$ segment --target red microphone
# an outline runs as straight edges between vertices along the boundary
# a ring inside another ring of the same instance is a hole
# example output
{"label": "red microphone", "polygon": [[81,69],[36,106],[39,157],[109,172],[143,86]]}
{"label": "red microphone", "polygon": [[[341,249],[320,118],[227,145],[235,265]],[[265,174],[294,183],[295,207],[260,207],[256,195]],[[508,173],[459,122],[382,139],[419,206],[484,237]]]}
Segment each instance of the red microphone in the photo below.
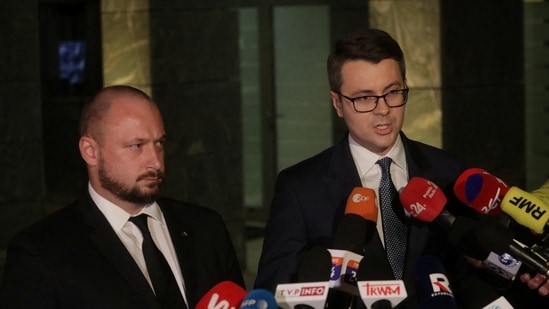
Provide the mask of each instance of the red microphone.
{"label": "red microphone", "polygon": [[[434,221],[448,229],[448,241],[466,255],[482,261],[485,265],[503,277],[510,279],[514,277],[520,267],[519,260],[543,274],[549,274],[549,269],[540,258],[532,254],[513,239],[512,233],[499,224],[492,224],[488,221],[478,221],[465,217],[456,217],[445,209],[446,199],[441,189],[434,183],[424,178],[414,177],[402,191],[400,197],[403,207],[414,217],[421,221],[428,222]],[[507,252],[512,255],[513,265],[502,264],[499,260],[499,256],[505,255]],[[486,174],[479,174],[486,178]]]}
{"label": "red microphone", "polygon": [[235,283],[231,281],[222,281],[210,289],[202,298],[198,303],[195,309],[204,309],[227,308],[233,309],[234,308],[239,308],[242,301],[245,297],[247,293],[245,289]]}
{"label": "red microphone", "polygon": [[452,216],[448,216],[448,212],[444,210],[444,208],[447,202],[447,198],[439,187],[434,183],[424,178],[418,177],[412,177],[408,183],[401,192],[399,197],[402,205],[412,216],[424,222],[433,222],[435,219],[445,226],[448,227],[452,225],[455,218]]}
{"label": "red microphone", "polygon": [[501,205],[503,198],[509,190],[510,187],[501,180],[483,169],[477,168],[472,168],[465,171],[458,177],[454,186],[454,193],[461,202],[471,207],[481,214],[494,215],[500,214],[502,212]]}
{"label": "red microphone", "polygon": [[454,186],[454,191],[461,202],[467,205],[469,204],[470,200],[474,199],[472,197],[470,198],[466,196],[466,185],[468,177],[474,174],[481,174],[487,171],[481,168],[469,168],[460,174],[458,178],[456,180]]}

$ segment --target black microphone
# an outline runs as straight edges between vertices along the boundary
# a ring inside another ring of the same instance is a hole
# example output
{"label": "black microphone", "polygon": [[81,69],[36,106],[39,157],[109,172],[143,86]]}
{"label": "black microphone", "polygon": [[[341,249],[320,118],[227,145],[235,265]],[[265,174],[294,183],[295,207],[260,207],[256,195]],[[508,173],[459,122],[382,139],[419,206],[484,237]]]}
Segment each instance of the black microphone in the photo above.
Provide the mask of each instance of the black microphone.
{"label": "black microphone", "polygon": [[441,262],[436,256],[421,256],[416,263],[414,276],[415,280],[416,291],[418,296],[419,308],[423,309],[436,308],[448,308],[446,309],[458,308],[454,296],[450,283],[447,277],[446,272]]}
{"label": "black microphone", "polygon": [[305,252],[297,273],[297,283],[278,284],[275,293],[275,299],[278,305],[283,308],[298,309],[319,309],[324,308],[327,301],[329,290],[329,282],[332,264],[332,259],[330,254],[326,248],[314,247]]}
{"label": "black microphone", "polygon": [[314,282],[329,281],[331,271],[332,259],[330,254],[328,250],[324,248],[318,247],[313,247],[305,253],[298,269],[297,276],[297,282]]}
{"label": "black microphone", "polygon": [[390,309],[395,307],[403,301],[407,297],[407,293],[403,280],[395,280],[392,275],[381,270],[378,266],[381,263],[376,260],[377,256],[373,256],[370,258],[361,260],[357,276],[357,285],[362,301],[367,308],[372,309]]}

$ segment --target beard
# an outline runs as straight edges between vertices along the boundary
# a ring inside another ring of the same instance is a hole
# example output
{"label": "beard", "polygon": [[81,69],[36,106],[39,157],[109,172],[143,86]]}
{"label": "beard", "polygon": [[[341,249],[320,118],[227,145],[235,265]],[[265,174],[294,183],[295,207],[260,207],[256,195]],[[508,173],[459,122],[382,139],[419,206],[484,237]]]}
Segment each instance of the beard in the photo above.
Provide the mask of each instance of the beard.
{"label": "beard", "polygon": [[145,205],[153,203],[159,196],[161,184],[165,174],[159,170],[148,172],[137,177],[136,181],[138,181],[148,177],[156,177],[160,180],[156,183],[151,183],[146,186],[150,190],[144,191],[136,185],[132,186],[125,185],[125,184],[111,176],[107,171],[104,161],[101,158],[98,163],[98,170],[99,180],[102,187],[113,194],[121,200],[136,204]]}

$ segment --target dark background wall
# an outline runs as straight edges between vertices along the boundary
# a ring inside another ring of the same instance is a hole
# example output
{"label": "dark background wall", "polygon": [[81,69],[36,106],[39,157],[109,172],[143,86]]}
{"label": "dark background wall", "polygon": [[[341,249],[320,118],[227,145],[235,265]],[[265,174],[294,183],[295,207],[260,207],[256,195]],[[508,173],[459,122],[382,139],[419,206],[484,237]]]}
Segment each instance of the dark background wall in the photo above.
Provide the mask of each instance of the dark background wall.
{"label": "dark background wall", "polygon": [[523,22],[523,1],[482,1],[478,2],[460,1],[441,1],[441,53],[443,128],[443,147],[464,157],[469,164],[485,168],[510,184],[525,187],[525,112]]}
{"label": "dark background wall", "polygon": [[[247,215],[244,209],[242,191],[242,130],[239,57],[238,7],[250,6],[258,7],[260,74],[263,142],[264,210],[268,207],[277,170],[274,119],[276,112],[274,105],[272,34],[272,6],[277,5],[294,5],[295,1],[212,1],[150,1],[147,11],[149,18],[150,84],[145,85],[162,110],[170,139],[166,156],[168,170],[165,193],[170,196],[198,203],[218,210],[226,220],[243,264],[246,264]],[[0,1],[0,130],[0,249],[4,251],[8,240],[16,231],[64,205],[80,193],[86,183],[83,165],[77,151],[76,125],[80,107],[89,96],[104,84],[102,71],[107,70],[101,47],[101,29],[101,1],[83,0],[50,1],[26,0],[22,1]],[[482,167],[516,186],[525,186],[525,112],[523,36],[523,2],[518,0],[500,1],[440,1],[443,147],[462,156],[469,164]],[[62,37],[86,39],[93,43],[88,50],[90,59],[89,83],[79,87],[71,87],[51,80],[49,73],[48,44]],[[354,28],[368,26],[368,1],[309,1],[299,3],[330,5],[331,42]],[[345,129],[334,116],[333,138],[338,141]],[[74,11],[55,10],[68,4],[75,5]],[[264,220],[265,210],[258,218]],[[68,28],[77,30],[63,33]]]}

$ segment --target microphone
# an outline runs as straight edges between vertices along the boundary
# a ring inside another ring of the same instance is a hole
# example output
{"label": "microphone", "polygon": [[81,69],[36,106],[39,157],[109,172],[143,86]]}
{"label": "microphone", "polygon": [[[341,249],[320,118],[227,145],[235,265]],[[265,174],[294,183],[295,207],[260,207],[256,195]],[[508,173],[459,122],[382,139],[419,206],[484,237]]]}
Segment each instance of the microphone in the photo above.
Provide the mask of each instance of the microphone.
{"label": "microphone", "polygon": [[359,264],[363,257],[364,246],[372,236],[376,227],[378,213],[378,209],[376,205],[376,194],[373,189],[361,187],[355,187],[352,191],[347,200],[345,212],[334,234],[334,243],[332,249],[328,250],[332,257],[332,271],[330,279],[330,287],[346,292],[354,296],[359,296],[356,286],[356,278]]}
{"label": "microphone", "polygon": [[275,299],[279,307],[286,309],[302,308],[317,309],[324,309],[329,290],[329,281],[323,281],[321,282],[293,283],[285,284],[278,284],[275,293]]}
{"label": "microphone", "polygon": [[269,291],[262,289],[255,289],[248,293],[244,298],[240,306],[240,309],[278,309],[278,306],[274,297]]}
{"label": "microphone", "polygon": [[298,283],[278,284],[275,293],[275,301],[280,307],[292,309],[301,308],[324,308],[328,296],[329,288],[329,281],[332,264],[332,258],[327,249],[317,247],[313,247],[305,253],[298,270],[297,279]]}
{"label": "microphone", "polygon": [[373,258],[368,260],[365,259],[361,260],[357,277],[358,282],[357,283],[358,290],[363,303],[369,309],[390,309],[395,307],[403,301],[407,296],[407,292],[403,280],[394,280],[391,275],[381,272],[377,266],[380,264],[376,262],[375,257],[371,257]]}
{"label": "microphone", "polygon": [[372,235],[372,231],[376,228],[378,213],[378,209],[376,203],[376,194],[373,189],[361,187],[355,187],[350,194],[347,200],[344,214],[338,226],[334,235],[334,241],[333,248],[345,250],[353,252],[357,254],[362,254],[364,245]]}
{"label": "microphone", "polygon": [[298,270],[297,277],[297,282],[313,282],[328,281],[331,275],[332,259],[330,253],[327,249],[319,247],[313,247],[305,253],[301,263]]}
{"label": "microphone", "polygon": [[[497,231],[502,232],[499,236],[495,235],[493,239],[499,240],[501,245],[506,238],[509,242],[513,240],[513,235],[509,234],[507,230],[501,227],[509,227],[510,221],[510,217],[506,214],[502,212],[501,203],[504,196],[509,190],[509,186],[500,179],[480,168],[470,168],[461,174],[456,181],[454,188],[454,192],[460,201],[473,209],[478,213],[489,216],[483,216],[481,220],[484,225],[489,225]],[[522,263],[507,253],[500,254],[493,252],[489,252],[487,257],[483,263],[495,273],[507,280],[513,280],[518,272]],[[475,234],[479,235],[484,231],[491,232],[492,230],[487,228],[479,223],[480,230],[476,230]],[[480,259],[475,254],[470,251],[466,255]],[[501,251],[505,250],[505,243],[501,246],[497,246]],[[500,225],[493,221],[498,220]],[[483,252],[480,256],[486,256]]]}
{"label": "microphone", "polygon": [[443,227],[449,229],[457,218],[444,209],[448,199],[436,184],[424,178],[418,177],[412,177],[407,184],[401,191],[399,198],[404,208],[414,217],[421,221],[429,223],[435,221]]}
{"label": "microphone", "polygon": [[439,259],[434,256],[421,256],[416,263],[415,268],[415,283],[419,304],[419,308],[458,308],[444,268]]}
{"label": "microphone", "polygon": [[495,309],[513,309],[513,306],[507,301],[505,297],[500,295],[494,287],[476,275],[466,275],[461,281],[459,285],[456,289],[457,293],[467,296],[460,299],[463,308],[472,308]]}
{"label": "microphone", "polygon": [[[495,223],[491,227],[498,228],[497,231],[475,223],[471,224],[456,224],[462,227],[456,238],[449,237],[451,241],[454,245],[464,244],[467,236],[472,236],[470,241],[481,249],[485,249],[488,251],[493,251],[499,255],[504,255],[506,251],[518,260],[527,265],[541,274],[549,275],[549,267],[545,264],[545,260],[533,252],[523,244],[515,240],[507,229],[502,229]],[[400,196],[402,203],[406,210],[410,212],[412,216],[422,221],[428,222],[437,221],[442,224],[451,229],[456,221],[456,217],[443,209],[444,205],[432,202],[438,194],[443,194],[436,184],[431,182],[426,179],[414,176],[403,190]],[[484,258],[471,256],[488,263],[491,261]],[[468,219],[458,221],[467,223]],[[439,197],[436,201],[440,201]],[[424,220],[424,216],[428,221]]]}
{"label": "microphone", "polygon": [[501,206],[502,210],[510,216],[517,222],[538,234],[542,234],[549,231],[549,206],[537,196],[531,193],[529,193],[517,187],[512,186],[502,200]]}
{"label": "microphone", "polygon": [[[546,244],[549,239],[549,222],[549,204],[538,198],[537,194],[527,192],[516,187],[509,187],[503,183],[500,179],[486,172],[479,174],[470,174],[467,179],[477,179],[472,181],[466,181],[469,185],[469,191],[474,192],[480,192],[479,195],[488,196],[497,196],[493,209],[501,209],[508,223],[509,217],[513,219],[518,223],[528,228],[538,234],[543,234],[542,239],[542,245],[535,244],[530,247],[521,244],[525,249],[536,255],[542,260],[546,262],[549,260],[547,253]],[[483,213],[480,208],[471,205],[478,212]],[[460,196],[460,191],[455,193]],[[503,225],[508,226],[508,224]]]}
{"label": "microphone", "polygon": [[456,196],[462,203],[471,207],[479,213],[489,215],[496,215],[501,213],[501,201],[509,189],[509,186],[500,179],[480,168],[470,168],[462,173],[456,180],[454,187],[454,192]]}
{"label": "microphone", "polygon": [[205,309],[228,308],[239,308],[240,305],[243,299],[246,295],[246,290],[232,281],[222,281],[210,289],[201,299],[196,306],[195,309]]}

